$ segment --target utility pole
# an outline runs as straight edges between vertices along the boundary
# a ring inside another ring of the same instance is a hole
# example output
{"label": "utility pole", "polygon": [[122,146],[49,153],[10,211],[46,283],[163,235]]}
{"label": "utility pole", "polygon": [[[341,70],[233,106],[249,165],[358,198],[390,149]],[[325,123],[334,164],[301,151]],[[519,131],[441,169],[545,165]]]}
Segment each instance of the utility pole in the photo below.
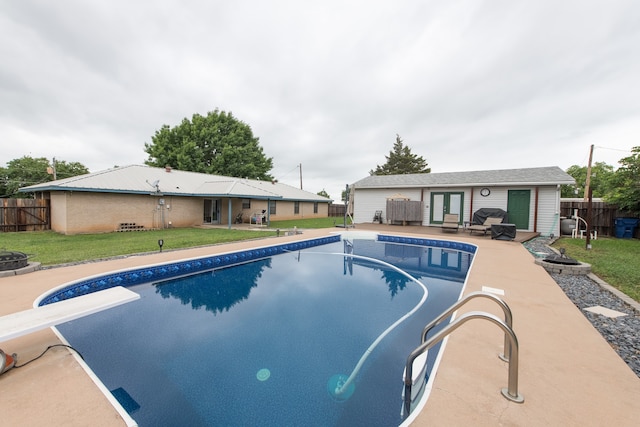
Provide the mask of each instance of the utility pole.
{"label": "utility pole", "polygon": [[587,226],[585,231],[586,235],[586,242],[585,249],[589,251],[592,247],[590,238],[593,227],[592,226],[592,189],[590,184],[591,178],[591,173],[594,145],[592,144],[590,148],[590,152],[587,171],[585,186],[584,199],[585,202],[588,202],[587,209],[587,219],[586,217]]}
{"label": "utility pole", "polygon": [[303,189],[302,172],[302,165],[300,162],[299,166],[300,172],[300,187],[301,191]]}
{"label": "utility pole", "polygon": [[586,239],[585,250],[592,250],[591,239],[591,233],[593,232],[592,221],[592,189],[590,188],[589,190],[587,210],[587,217],[586,219],[587,225],[585,233],[586,233]]}
{"label": "utility pole", "polygon": [[53,157],[52,162],[52,166],[48,167],[47,169],[47,173],[53,176],[53,181],[57,180],[56,163],[55,157]]}
{"label": "utility pole", "polygon": [[590,152],[587,170],[585,186],[584,193],[584,201],[587,202],[589,198],[589,194],[591,186],[590,184],[591,178],[592,159],[593,157],[594,145],[592,144],[590,148]]}

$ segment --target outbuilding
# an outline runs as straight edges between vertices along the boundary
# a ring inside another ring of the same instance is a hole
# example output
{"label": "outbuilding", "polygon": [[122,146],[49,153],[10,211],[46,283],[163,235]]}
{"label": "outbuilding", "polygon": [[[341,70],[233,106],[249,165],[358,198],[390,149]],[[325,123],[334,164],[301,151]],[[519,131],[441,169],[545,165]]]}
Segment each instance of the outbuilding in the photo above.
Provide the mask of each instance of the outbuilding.
{"label": "outbuilding", "polygon": [[[543,235],[560,235],[560,185],[575,184],[575,180],[560,168],[546,167],[462,172],[369,176],[354,183],[352,187],[353,219],[355,223],[377,222],[411,224],[427,226],[442,226],[446,214],[457,214],[461,228],[472,222],[473,214],[482,208],[499,209],[507,212],[509,223],[514,224],[517,230],[537,232]],[[398,213],[403,200],[407,207],[405,218]]]}
{"label": "outbuilding", "polygon": [[175,227],[187,227],[210,224],[228,224],[229,228],[233,223],[242,222],[262,225],[265,221],[320,217],[327,217],[330,199],[281,183],[222,176],[138,165],[131,165],[20,188],[20,192],[33,192],[37,198],[50,198],[51,212],[51,230],[65,234],[88,233]]}

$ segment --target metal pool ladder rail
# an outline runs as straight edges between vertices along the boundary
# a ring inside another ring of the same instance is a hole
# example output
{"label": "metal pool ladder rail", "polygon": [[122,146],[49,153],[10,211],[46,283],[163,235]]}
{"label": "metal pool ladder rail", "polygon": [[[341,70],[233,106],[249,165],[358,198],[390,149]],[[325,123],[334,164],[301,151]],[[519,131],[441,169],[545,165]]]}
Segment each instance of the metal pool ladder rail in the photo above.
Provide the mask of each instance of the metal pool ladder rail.
{"label": "metal pool ladder rail", "polygon": [[[408,357],[405,369],[404,386],[404,409],[408,415],[411,411],[413,376],[413,363],[417,358],[469,320],[476,318],[488,320],[500,327],[505,332],[504,347],[504,352],[499,358],[509,363],[508,378],[508,387],[501,390],[504,397],[516,403],[524,403],[524,398],[518,391],[518,358],[519,350],[517,338],[512,329],[512,314],[510,309],[504,301],[492,294],[484,292],[473,292],[457,302],[424,327],[421,337],[421,345],[412,351]],[[428,332],[456,310],[471,300],[480,297],[490,299],[497,303],[503,310],[505,317],[504,321],[492,314],[476,311],[469,312],[464,314],[431,337],[427,339]]]}
{"label": "metal pool ladder rail", "polygon": [[[427,334],[431,329],[439,324],[456,310],[464,305],[469,301],[476,298],[486,298],[491,300],[498,304],[502,309],[504,313],[504,321],[508,327],[512,329],[512,313],[508,305],[504,301],[493,294],[486,292],[481,292],[480,291],[470,293],[458,301],[442,313],[431,322],[424,327],[422,334],[421,342],[424,343],[427,339]],[[500,358],[505,361],[509,361],[510,355],[510,342],[506,333],[505,336],[503,354],[499,355]]]}

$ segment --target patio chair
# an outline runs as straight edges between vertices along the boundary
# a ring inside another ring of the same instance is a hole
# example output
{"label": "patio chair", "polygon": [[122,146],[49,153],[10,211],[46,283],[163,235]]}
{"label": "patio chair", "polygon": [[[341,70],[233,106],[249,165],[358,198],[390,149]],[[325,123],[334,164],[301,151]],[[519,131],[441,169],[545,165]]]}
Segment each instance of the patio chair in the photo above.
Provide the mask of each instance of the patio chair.
{"label": "patio chair", "polygon": [[473,224],[467,227],[471,235],[474,231],[483,233],[485,236],[487,232],[491,230],[491,224],[498,224],[502,223],[502,218],[494,217],[487,217],[483,224]]}
{"label": "patio chair", "polygon": [[250,226],[253,222],[256,225],[260,226],[267,225],[266,210],[262,210],[261,212],[254,212],[250,218]]}
{"label": "patio chair", "polygon": [[459,228],[459,218],[458,214],[446,214],[445,213],[443,222],[441,228],[442,226],[443,231],[453,231],[457,232]]}
{"label": "patio chair", "polygon": [[382,219],[382,211],[380,210],[377,211],[376,210],[373,219],[374,224],[376,222],[378,222],[380,224],[382,224],[383,220]]}

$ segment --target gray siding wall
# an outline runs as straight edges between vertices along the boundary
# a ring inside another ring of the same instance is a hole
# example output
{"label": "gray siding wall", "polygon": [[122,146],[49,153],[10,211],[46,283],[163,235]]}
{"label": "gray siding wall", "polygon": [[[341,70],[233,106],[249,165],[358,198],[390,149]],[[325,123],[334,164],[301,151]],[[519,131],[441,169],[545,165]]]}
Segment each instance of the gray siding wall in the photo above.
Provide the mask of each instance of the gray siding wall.
{"label": "gray siding wall", "polygon": [[531,197],[530,201],[529,218],[529,223],[528,227],[525,231],[534,231],[534,228],[543,235],[547,235],[551,233],[558,235],[559,231],[559,194],[556,186],[548,186],[538,187],[538,223],[536,228],[534,223],[535,219],[535,197],[536,187],[518,186],[520,187],[490,187],[491,193],[487,198],[480,195],[480,188],[474,189],[473,212],[481,208],[500,208],[507,211],[508,195],[508,190],[530,190]]}
{"label": "gray siding wall", "polygon": [[387,198],[395,195],[401,193],[413,201],[420,201],[421,197],[421,189],[356,189],[354,196],[354,223],[372,223],[376,211],[382,211],[383,220],[386,224],[387,219],[386,204]]}
{"label": "gray siding wall", "polygon": [[538,220],[537,231],[546,236],[552,233],[556,236],[559,236],[560,232],[560,222],[559,218],[560,212],[560,189],[555,186],[545,186],[543,187],[539,187],[538,216]]}
{"label": "gray siding wall", "polygon": [[[524,231],[537,231],[544,235],[554,234],[558,236],[560,231],[559,216],[559,191],[556,185],[538,186],[538,203],[537,228],[534,223],[535,219],[535,186],[528,186],[508,187],[504,186],[488,187],[491,193],[486,197],[479,195],[482,187],[466,188],[455,187],[439,188],[409,189],[356,189],[354,200],[354,223],[361,223],[372,222],[376,210],[383,210],[383,221],[387,222],[386,203],[387,198],[400,193],[415,201],[423,200],[423,218],[422,225],[430,226],[431,192],[464,192],[463,213],[463,221],[471,221],[473,213],[481,208],[500,208],[507,211],[508,195],[508,190],[530,190],[531,197],[530,201],[529,222],[528,228]],[[471,195],[473,191],[473,207],[471,203]]]}

